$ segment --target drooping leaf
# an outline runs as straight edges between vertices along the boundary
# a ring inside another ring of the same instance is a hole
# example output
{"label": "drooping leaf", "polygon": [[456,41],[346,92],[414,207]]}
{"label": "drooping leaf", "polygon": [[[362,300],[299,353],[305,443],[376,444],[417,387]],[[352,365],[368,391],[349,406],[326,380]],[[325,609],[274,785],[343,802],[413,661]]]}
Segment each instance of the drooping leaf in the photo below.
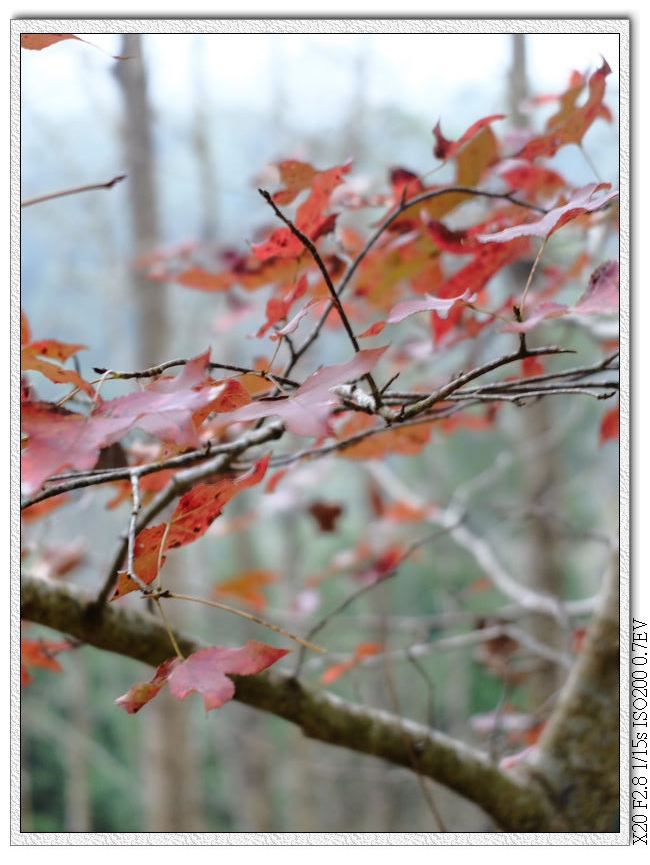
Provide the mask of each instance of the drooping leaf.
{"label": "drooping leaf", "polygon": [[472,294],[468,288],[463,294],[450,298],[441,298],[428,295],[423,299],[419,300],[402,302],[391,309],[387,321],[390,325],[401,321],[407,317],[422,311],[435,311],[441,318],[445,319],[455,304],[472,303],[477,299],[477,294]]}
{"label": "drooping leaf", "polygon": [[41,50],[61,41],[71,39],[81,41],[80,37],[70,34],[33,34],[23,33],[21,36],[21,47],[26,49],[35,50]]}
{"label": "drooping leaf", "polygon": [[523,322],[514,322],[505,326],[502,330],[517,333],[525,333],[529,331],[542,321],[572,313],[582,315],[594,313],[607,314],[617,312],[619,303],[619,263],[615,260],[609,260],[598,267],[591,276],[588,288],[575,305],[570,306],[552,301],[542,301],[529,312]]}
{"label": "drooping leaf", "polygon": [[578,189],[566,204],[553,209],[540,219],[507,228],[495,233],[478,235],[478,239],[483,242],[494,242],[503,243],[518,237],[533,235],[539,237],[546,238],[568,222],[582,215],[599,209],[619,195],[618,191],[612,191],[600,196],[594,197],[595,193],[603,189],[611,189],[611,183],[590,183]]}
{"label": "drooping leaf", "polygon": [[591,275],[589,285],[587,289],[572,309],[576,312],[585,313],[606,313],[617,312],[619,305],[619,262],[615,260],[608,260],[599,266]]}
{"label": "drooping leaf", "polygon": [[114,701],[129,713],[134,714],[140,710],[143,706],[156,696],[161,689],[167,682],[170,674],[175,667],[182,662],[180,658],[174,657],[164,661],[156,670],[152,679],[148,682],[134,684],[125,694]]}

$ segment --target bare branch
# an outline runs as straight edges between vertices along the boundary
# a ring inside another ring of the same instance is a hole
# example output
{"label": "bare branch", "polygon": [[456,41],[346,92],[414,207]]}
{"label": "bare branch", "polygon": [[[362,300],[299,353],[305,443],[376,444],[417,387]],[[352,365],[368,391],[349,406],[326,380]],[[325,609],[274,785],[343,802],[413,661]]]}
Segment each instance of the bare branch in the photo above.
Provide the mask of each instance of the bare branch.
{"label": "bare branch", "polygon": [[128,177],[123,173],[114,177],[107,182],[90,184],[57,191],[25,200],[21,202],[21,207],[26,207],[46,201],[65,196],[94,190],[111,188],[117,183]]}

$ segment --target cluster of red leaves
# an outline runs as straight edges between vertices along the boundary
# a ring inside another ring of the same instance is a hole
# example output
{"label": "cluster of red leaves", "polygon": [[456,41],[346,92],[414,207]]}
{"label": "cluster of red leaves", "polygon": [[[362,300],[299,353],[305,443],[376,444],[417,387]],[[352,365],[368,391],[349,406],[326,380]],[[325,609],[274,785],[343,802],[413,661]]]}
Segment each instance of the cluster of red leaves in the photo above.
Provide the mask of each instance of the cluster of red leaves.
{"label": "cluster of red leaves", "polygon": [[108,400],[101,400],[96,394],[89,414],[73,412],[57,404],[34,400],[27,394],[21,404],[21,422],[26,444],[22,454],[22,482],[26,493],[36,492],[45,480],[64,469],[89,470],[96,465],[101,449],[119,441],[133,428],[138,428],[164,442],[173,450],[196,447],[201,444],[197,429],[209,413],[227,410],[251,400],[244,388],[234,382],[215,382],[207,376],[209,351],[185,363],[180,375],[173,377],[159,377],[148,383],[142,390]]}
{"label": "cluster of red leaves", "polygon": [[[317,264],[296,232],[315,245],[333,283],[352,271],[340,252],[352,259],[354,276],[344,300],[349,319],[359,326],[360,338],[371,338],[423,311],[436,349],[473,337],[500,318],[510,321],[499,329],[521,335],[546,320],[566,315],[611,314],[618,305],[618,262],[581,261],[579,270],[541,270],[522,322],[512,299],[494,300],[490,283],[510,263],[532,260],[534,238],[547,239],[570,222],[579,230],[616,212],[608,207],[618,194],[601,182],[575,189],[545,161],[566,145],[579,144],[596,119],[612,119],[602,100],[609,68],[606,63],[589,77],[574,73],[566,90],[554,98],[559,104],[541,136],[532,134],[514,150],[494,132],[503,114],[479,118],[454,141],[443,136],[440,121],[434,129],[434,156],[452,167],[455,190],[430,184],[404,167],[391,168],[387,193],[365,198],[344,187],[350,163],[320,170],[305,162],[289,160],[276,164],[281,187],[271,196],[278,208],[292,208],[291,220],[298,232],[283,224],[245,253],[223,250],[213,270],[198,262],[195,244],[139,263],[152,277],[204,291],[271,290],[262,324],[256,321],[256,335],[278,340],[293,333],[306,315],[321,315],[328,297]],[[51,340],[32,341],[27,319],[21,318],[21,368],[82,393],[89,403],[85,413],[36,399],[26,380],[22,390],[23,486],[29,495],[62,470],[84,471],[99,466],[100,455],[136,428],[158,441],[161,456],[200,446],[202,440],[233,425],[250,423],[269,416],[279,417],[290,433],[319,439],[328,435],[349,443],[340,454],[351,459],[380,459],[387,454],[416,455],[430,440],[432,421],[381,430],[373,417],[357,412],[333,419],[342,406],[336,387],[371,373],[390,346],[360,350],[349,361],[316,369],[289,396],[257,398],[261,379],[215,381],[208,375],[209,351],[187,362],[178,376],[159,376],[128,395],[103,401],[95,385],[64,365],[84,346]],[[169,521],[143,529],[134,540],[133,576],[121,570],[114,599],[150,584],[158,577],[168,551],[201,537],[236,493],[263,480],[268,466],[268,455],[243,475],[197,486],[182,495]],[[235,687],[229,675],[250,675],[268,667],[286,653],[252,640],[242,648],[210,647],[185,658],[170,658],[158,667],[151,681],[135,685],[117,702],[129,712],[136,712],[166,685],[178,700],[197,690],[210,710],[231,699]],[[347,562],[359,582],[370,585],[391,576],[409,552],[400,544],[387,542],[379,552],[360,543]],[[269,571],[244,572],[214,587],[215,595],[231,595],[260,610],[267,603],[262,589],[277,578]],[[513,683],[522,675],[511,663],[519,646],[504,636],[483,643],[479,660],[500,678]],[[339,224],[340,210],[385,204],[384,229],[368,247],[351,227]],[[25,641],[25,664],[60,669],[53,655],[69,644]],[[573,305],[554,301],[559,289],[589,266],[593,272],[588,287]],[[342,506],[315,501],[308,510],[322,532],[335,531]],[[352,657],[324,672],[323,681],[330,682],[382,647],[359,643]],[[427,515],[399,502],[391,511],[375,501],[377,520],[411,522]],[[484,415],[454,414],[438,423],[446,432],[462,423],[483,429],[493,421],[494,409]],[[469,188],[500,189],[504,196],[479,215],[463,205],[482,200]],[[22,47],[39,50],[76,35],[22,34]],[[600,431],[601,442],[618,435],[618,406],[605,414]],[[170,470],[140,479],[144,498],[170,481]],[[524,377],[541,373],[543,365],[530,358],[521,365]],[[122,482],[113,505],[128,495],[130,484]],[[52,566],[65,573],[65,561]]]}

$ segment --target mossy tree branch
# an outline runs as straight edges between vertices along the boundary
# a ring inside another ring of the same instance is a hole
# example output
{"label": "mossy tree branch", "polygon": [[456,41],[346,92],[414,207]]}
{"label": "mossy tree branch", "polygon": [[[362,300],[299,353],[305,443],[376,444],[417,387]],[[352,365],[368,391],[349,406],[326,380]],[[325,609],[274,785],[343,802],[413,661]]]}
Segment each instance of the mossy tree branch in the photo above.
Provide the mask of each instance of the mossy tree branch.
{"label": "mossy tree branch", "polygon": [[[236,686],[235,699],[254,707],[281,717],[299,726],[306,736],[373,756],[412,769],[412,754],[416,755],[420,774],[446,786],[478,805],[504,830],[512,832],[554,831],[555,818],[542,790],[536,785],[494,765],[485,754],[432,729],[378,710],[366,708],[341,699],[327,692],[309,688],[290,676],[274,669],[254,676],[233,676]],[[151,615],[113,605],[98,606],[91,596],[72,586],[26,576],[21,581],[21,617],[56,629],[103,650],[120,654],[156,666],[172,654],[168,635],[162,623]],[[175,634],[181,651],[187,656],[203,645],[187,635]]]}

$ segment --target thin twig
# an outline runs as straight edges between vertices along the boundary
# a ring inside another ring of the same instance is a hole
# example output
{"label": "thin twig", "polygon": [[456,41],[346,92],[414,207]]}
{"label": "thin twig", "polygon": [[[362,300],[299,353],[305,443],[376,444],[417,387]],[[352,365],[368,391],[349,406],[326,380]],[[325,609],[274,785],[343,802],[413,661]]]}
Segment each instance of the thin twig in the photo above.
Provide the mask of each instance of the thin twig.
{"label": "thin twig", "polygon": [[[522,295],[522,298],[519,309],[514,309],[517,315],[517,319],[519,322],[523,318],[527,294],[535,272],[542,254],[548,241],[548,235],[543,240],[537,255],[533,263]],[[525,337],[525,334],[521,333],[521,338]]]}
{"label": "thin twig", "polygon": [[132,508],[130,522],[127,535],[127,576],[143,591],[148,591],[148,587],[140,578],[136,573],[134,567],[137,517],[141,506],[139,488],[139,480],[137,474],[133,473],[131,475],[132,501]]}
{"label": "thin twig", "polygon": [[327,652],[325,649],[282,628],[272,624],[261,618],[247,612],[222,603],[198,597],[186,595],[168,591],[163,591],[154,596],[155,599],[164,598],[191,601],[199,603],[232,613],[272,630],[298,643],[303,647],[321,653]]}
{"label": "thin twig", "polygon": [[[140,511],[136,525],[136,531],[140,531],[145,527],[169,504],[194,484],[210,475],[227,470],[235,457],[250,448],[282,435],[284,426],[275,422],[262,429],[249,432],[239,438],[231,452],[218,455],[197,466],[179,471],[148,505]],[[97,597],[97,606],[105,604],[115,580],[115,576],[121,565],[127,549],[127,540],[123,537],[118,544],[104,584]]]}
{"label": "thin twig", "polygon": [[[276,215],[300,241],[310,253],[321,273],[328,289],[332,303],[336,309],[340,319],[356,353],[360,351],[359,344],[333,284],[328,271],[313,241],[279,210],[272,197],[266,190],[260,189],[258,191],[271,207]],[[381,398],[377,387],[371,374],[367,372],[364,376],[370,387],[377,404],[380,404]]]}
{"label": "thin twig", "polygon": [[124,179],[128,176],[123,173],[116,176],[107,182],[90,184],[57,191],[28,199],[21,202],[21,207],[25,207],[64,196],[95,190],[112,188],[116,184]]}
{"label": "thin twig", "polygon": [[[347,597],[332,610],[315,623],[308,632],[307,638],[311,639],[331,621],[361,596],[374,588],[379,584],[396,575],[401,564],[419,548],[445,534],[450,531],[450,527],[445,527],[421,538],[409,545],[398,561],[393,564],[390,570],[379,579],[362,586]],[[298,677],[305,653],[301,651],[298,656],[294,677]]]}

